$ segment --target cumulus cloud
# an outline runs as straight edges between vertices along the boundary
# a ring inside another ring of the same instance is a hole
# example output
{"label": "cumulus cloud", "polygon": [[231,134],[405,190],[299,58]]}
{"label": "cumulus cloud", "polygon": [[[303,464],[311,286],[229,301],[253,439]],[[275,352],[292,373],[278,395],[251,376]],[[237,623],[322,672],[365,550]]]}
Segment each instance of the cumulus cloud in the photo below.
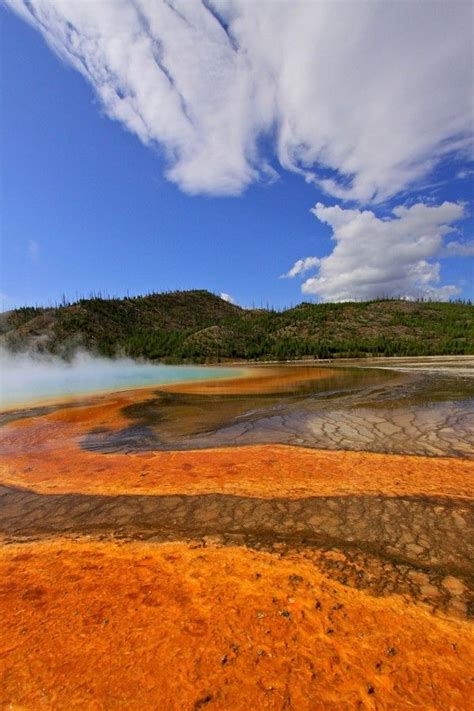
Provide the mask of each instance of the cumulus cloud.
{"label": "cumulus cloud", "polygon": [[420,0],[373,2],[357,0],[333,2],[217,0],[104,0],[100,2],[67,2],[63,0],[5,0],[10,7],[41,32],[54,51],[91,83],[106,113],[139,137],[144,144],[161,147],[167,161],[167,177],[187,193],[238,194],[254,181],[275,179],[278,164],[311,180],[334,196],[366,203],[385,200],[427,174],[444,155],[467,151],[471,143],[471,46],[472,6],[470,0],[429,3]]}
{"label": "cumulus cloud", "polygon": [[287,273],[283,274],[280,278],[292,278],[303,274],[313,268],[319,266],[320,260],[316,257],[309,257],[297,260],[290,269]]}
{"label": "cumulus cloud", "polygon": [[231,304],[236,305],[237,305],[237,302],[230,294],[223,292],[221,293],[220,294],[220,298],[225,301]]}
{"label": "cumulus cloud", "polygon": [[456,229],[452,226],[465,215],[465,209],[462,204],[445,202],[438,206],[430,206],[420,203],[408,207],[400,206],[393,209],[392,215],[385,218],[377,217],[371,210],[344,209],[339,206],[328,207],[319,202],[311,211],[320,221],[330,226],[335,245],[330,255],[320,258],[316,274],[306,279],[302,285],[303,293],[316,295],[324,301],[365,300],[385,296],[412,298],[423,297],[445,300],[460,293],[460,289],[455,285],[440,285],[440,263],[434,260],[447,252],[460,254],[467,245],[457,242],[451,242],[444,246],[443,238]]}

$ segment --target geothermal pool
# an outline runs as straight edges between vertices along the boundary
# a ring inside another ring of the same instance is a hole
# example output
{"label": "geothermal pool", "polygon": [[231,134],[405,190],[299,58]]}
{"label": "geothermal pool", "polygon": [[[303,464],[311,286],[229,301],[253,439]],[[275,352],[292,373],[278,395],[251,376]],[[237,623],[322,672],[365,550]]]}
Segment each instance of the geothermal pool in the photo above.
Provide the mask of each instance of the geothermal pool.
{"label": "geothermal pool", "polygon": [[79,395],[155,386],[183,382],[236,377],[242,373],[243,369],[200,366],[181,366],[142,364],[130,359],[110,359],[95,357],[85,354],[79,354],[70,363],[56,357],[36,357],[25,354],[17,354],[13,355],[2,353],[0,357],[0,408],[11,407],[19,404]]}
{"label": "geothermal pool", "polygon": [[[26,360],[3,375],[9,397],[38,400],[34,408],[20,403],[0,413],[0,653],[0,708],[58,709],[103,708],[245,711],[249,708],[284,709],[465,709],[472,701],[474,550],[472,545],[474,453],[472,427],[474,412],[474,359],[382,361],[309,366],[293,365],[222,368],[150,366],[83,358],[69,366],[53,360],[48,366]],[[65,393],[67,401],[43,403]]]}

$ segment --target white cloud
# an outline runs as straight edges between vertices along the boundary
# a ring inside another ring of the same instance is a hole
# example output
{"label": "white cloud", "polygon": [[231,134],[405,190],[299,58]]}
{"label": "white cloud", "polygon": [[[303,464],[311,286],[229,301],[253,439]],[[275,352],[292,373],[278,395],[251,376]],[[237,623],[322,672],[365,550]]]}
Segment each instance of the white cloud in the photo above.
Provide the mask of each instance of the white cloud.
{"label": "white cloud", "polygon": [[472,175],[474,175],[474,169],[464,169],[459,171],[456,175],[457,180],[458,179],[462,179],[463,180],[467,178],[471,178]]}
{"label": "white cloud", "polygon": [[470,256],[474,256],[474,240],[464,241],[465,242],[457,241],[452,241],[446,244],[439,255],[445,257],[460,256],[466,257]]}
{"label": "white cloud", "polygon": [[471,144],[471,44],[472,6],[470,0],[447,2],[350,1],[332,2],[221,0],[112,0],[73,2],[62,0],[6,0],[7,4],[40,31],[57,54],[83,74],[93,86],[107,114],[150,145],[160,145],[168,162],[167,177],[188,193],[237,194],[252,182],[275,178],[275,170],[261,152],[262,139],[271,144],[273,160],[315,182],[334,196],[365,202],[382,201],[426,175],[443,156],[466,151]]}
{"label": "white cloud", "polygon": [[319,266],[320,262],[319,258],[315,257],[308,257],[306,258],[297,260],[290,269],[287,273],[283,274],[280,278],[292,278],[296,276],[301,275],[305,273],[311,269]]}
{"label": "white cloud", "polygon": [[461,292],[456,285],[440,285],[440,263],[433,260],[437,257],[462,251],[459,245],[464,243],[453,242],[443,245],[443,238],[456,229],[452,225],[464,216],[465,210],[462,204],[445,202],[438,206],[430,206],[420,203],[410,207],[400,206],[394,208],[391,217],[380,219],[371,210],[344,209],[339,206],[327,207],[320,202],[311,210],[318,219],[332,228],[332,240],[336,243],[330,255],[320,259],[316,275],[306,279],[302,286],[303,293],[316,295],[325,301],[364,300],[385,296],[396,296],[408,298],[425,297],[441,300],[445,300]]}
{"label": "white cloud", "polygon": [[222,292],[221,294],[220,292],[220,298],[225,301],[231,304],[236,305],[237,305],[237,302],[230,294]]}

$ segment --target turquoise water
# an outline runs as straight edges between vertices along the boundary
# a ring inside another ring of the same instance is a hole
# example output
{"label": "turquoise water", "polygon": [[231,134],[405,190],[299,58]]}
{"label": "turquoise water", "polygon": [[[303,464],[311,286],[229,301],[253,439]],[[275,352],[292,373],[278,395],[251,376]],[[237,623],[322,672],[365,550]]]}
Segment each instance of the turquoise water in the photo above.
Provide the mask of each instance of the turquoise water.
{"label": "turquoise water", "polygon": [[199,366],[176,366],[141,364],[128,359],[111,360],[83,355],[76,357],[72,363],[67,363],[58,358],[40,359],[24,354],[13,356],[2,353],[0,360],[0,407],[45,400],[57,397],[82,395],[106,391],[122,390],[187,381],[204,380],[239,376],[243,369]]}

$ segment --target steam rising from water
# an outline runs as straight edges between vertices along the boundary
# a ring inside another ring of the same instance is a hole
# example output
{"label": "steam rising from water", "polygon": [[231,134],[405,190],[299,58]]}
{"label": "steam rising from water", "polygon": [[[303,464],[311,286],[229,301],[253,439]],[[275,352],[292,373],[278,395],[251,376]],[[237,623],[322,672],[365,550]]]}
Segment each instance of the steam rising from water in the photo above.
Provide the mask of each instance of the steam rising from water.
{"label": "steam rising from water", "polygon": [[85,352],[78,352],[69,363],[55,356],[27,353],[13,354],[0,347],[0,407],[10,406],[55,397],[83,394],[111,390],[122,390],[136,387],[157,385],[188,380],[200,380],[225,377],[238,374],[235,369],[213,368],[198,366],[176,366],[145,364],[126,358],[110,359],[93,356]]}

